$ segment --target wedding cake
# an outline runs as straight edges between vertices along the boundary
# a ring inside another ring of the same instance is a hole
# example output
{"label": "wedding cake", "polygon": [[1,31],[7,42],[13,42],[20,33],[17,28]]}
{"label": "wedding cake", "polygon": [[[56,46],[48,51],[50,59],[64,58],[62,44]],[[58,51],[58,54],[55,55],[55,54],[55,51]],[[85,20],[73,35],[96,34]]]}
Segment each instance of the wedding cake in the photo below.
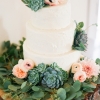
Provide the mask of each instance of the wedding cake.
{"label": "wedding cake", "polygon": [[68,71],[71,67],[72,63],[77,62],[79,59],[81,55],[81,52],[76,50],[72,50],[72,48],[74,37],[75,24],[71,17],[71,7],[70,0],[66,0],[66,3],[65,1],[62,3],[56,6],[48,6],[41,9],[36,12],[33,11],[32,14],[32,19],[26,23],[26,41],[25,41],[23,46],[24,54],[24,58],[31,59],[35,62],[35,65],[37,65],[40,63],[50,64],[54,62],[55,62],[65,70]]}
{"label": "wedding cake", "polygon": [[5,49],[3,53],[0,57],[0,97],[4,100],[89,100],[91,99],[96,100],[100,100],[99,91],[100,86],[96,84],[100,84],[100,60],[98,57],[95,61],[86,57],[82,57],[81,55],[81,51],[85,51],[87,47],[87,42],[88,38],[86,33],[83,29],[84,23],[82,22],[76,23],[78,22],[73,21],[71,17],[71,7],[70,0],[22,0],[26,5],[27,6],[33,10],[32,13],[32,17],[26,24],[26,39],[20,40],[20,44],[19,45],[13,44],[10,43],[10,41],[4,42],[4,47]]}

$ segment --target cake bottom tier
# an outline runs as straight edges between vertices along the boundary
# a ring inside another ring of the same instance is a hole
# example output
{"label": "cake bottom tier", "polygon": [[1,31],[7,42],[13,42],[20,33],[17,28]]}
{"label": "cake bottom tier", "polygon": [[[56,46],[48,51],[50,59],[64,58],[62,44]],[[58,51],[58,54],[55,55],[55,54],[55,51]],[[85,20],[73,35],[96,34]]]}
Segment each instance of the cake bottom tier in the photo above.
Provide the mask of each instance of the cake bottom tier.
{"label": "cake bottom tier", "polygon": [[38,54],[30,50],[27,46],[25,42],[24,41],[23,49],[24,55],[24,59],[32,59],[35,63],[37,65],[41,63],[50,64],[54,62],[56,62],[59,66],[60,67],[64,70],[69,71],[71,67],[71,66],[73,63],[78,61],[79,60],[81,56],[81,52],[79,51],[73,50],[67,53],[58,55],[56,56],[52,56],[48,55],[50,56]]}

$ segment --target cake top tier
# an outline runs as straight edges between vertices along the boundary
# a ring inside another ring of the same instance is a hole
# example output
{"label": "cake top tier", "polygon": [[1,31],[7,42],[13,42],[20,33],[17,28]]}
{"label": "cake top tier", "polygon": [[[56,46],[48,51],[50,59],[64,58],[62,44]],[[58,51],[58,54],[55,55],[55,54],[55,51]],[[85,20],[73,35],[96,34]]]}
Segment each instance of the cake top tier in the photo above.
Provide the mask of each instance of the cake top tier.
{"label": "cake top tier", "polygon": [[57,6],[48,7],[44,7],[44,8],[39,10],[36,12],[35,13],[33,10],[32,15],[31,21],[33,26],[39,29],[60,29],[65,28],[70,24],[71,20],[71,7],[70,0],[67,1],[67,2]]}

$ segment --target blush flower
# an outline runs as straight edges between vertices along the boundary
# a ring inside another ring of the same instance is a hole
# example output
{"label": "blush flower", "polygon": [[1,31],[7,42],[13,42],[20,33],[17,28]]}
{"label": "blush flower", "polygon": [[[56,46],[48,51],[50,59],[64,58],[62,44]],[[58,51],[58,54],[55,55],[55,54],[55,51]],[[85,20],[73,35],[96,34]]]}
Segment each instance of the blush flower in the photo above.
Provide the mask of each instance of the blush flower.
{"label": "blush flower", "polygon": [[87,78],[92,78],[92,76],[98,77],[97,76],[99,75],[100,71],[100,66],[99,65],[95,65],[97,64],[92,60],[88,59],[83,59],[85,60],[80,61],[81,66],[82,64],[83,69],[82,69],[86,74]]}
{"label": "blush flower", "polygon": [[79,71],[75,73],[73,78],[75,82],[77,79],[78,81],[83,82],[86,80],[86,73],[82,71]]}
{"label": "blush flower", "polygon": [[30,59],[25,59],[21,64],[21,69],[26,72],[27,72],[32,69],[33,69],[35,65],[33,61]]}
{"label": "blush flower", "polygon": [[27,75],[27,73],[21,69],[21,68],[20,64],[18,64],[14,66],[12,71],[13,73],[12,74],[18,78],[22,79],[26,77]]}
{"label": "blush flower", "polygon": [[74,73],[76,73],[78,71],[82,71],[82,65],[79,63],[73,63],[72,66],[71,72]]}
{"label": "blush flower", "polygon": [[47,4],[51,6],[54,6],[58,5],[64,1],[62,0],[45,0],[45,4]]}
{"label": "blush flower", "polygon": [[21,59],[18,61],[18,64],[23,64],[21,63],[25,60]]}

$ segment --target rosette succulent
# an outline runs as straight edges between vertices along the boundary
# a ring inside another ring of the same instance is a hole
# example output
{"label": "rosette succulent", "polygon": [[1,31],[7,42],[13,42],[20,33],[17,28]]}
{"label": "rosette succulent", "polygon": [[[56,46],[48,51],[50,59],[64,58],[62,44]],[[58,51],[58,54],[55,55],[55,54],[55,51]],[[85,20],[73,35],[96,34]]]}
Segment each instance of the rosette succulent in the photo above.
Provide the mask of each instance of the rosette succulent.
{"label": "rosette succulent", "polygon": [[39,76],[40,78],[38,71],[34,69],[32,71],[31,69],[28,73],[28,80],[31,84],[32,83],[36,85],[38,82],[39,84],[39,79],[40,81]]}
{"label": "rosette succulent", "polygon": [[36,11],[40,9],[45,6],[44,0],[22,0],[22,3],[23,1],[26,5],[27,6],[33,10]]}
{"label": "rosette succulent", "polygon": [[44,72],[46,68],[46,65],[43,63],[39,64],[37,67],[36,65],[36,70],[41,73],[45,73]]}
{"label": "rosette succulent", "polygon": [[58,71],[52,68],[53,67],[48,67],[44,73],[43,76],[42,85],[43,85],[50,88],[59,88],[62,84],[63,86],[63,81],[62,72],[60,71]]}
{"label": "rosette succulent", "polygon": [[86,50],[87,44],[87,35],[83,29],[82,31],[82,29],[84,25],[84,23],[83,22],[77,23],[79,24],[76,23],[75,35],[74,39],[73,48],[74,49],[82,51]]}
{"label": "rosette succulent", "polygon": [[64,82],[67,81],[68,77],[68,73],[66,71],[62,70],[61,69],[62,73],[62,78]]}

